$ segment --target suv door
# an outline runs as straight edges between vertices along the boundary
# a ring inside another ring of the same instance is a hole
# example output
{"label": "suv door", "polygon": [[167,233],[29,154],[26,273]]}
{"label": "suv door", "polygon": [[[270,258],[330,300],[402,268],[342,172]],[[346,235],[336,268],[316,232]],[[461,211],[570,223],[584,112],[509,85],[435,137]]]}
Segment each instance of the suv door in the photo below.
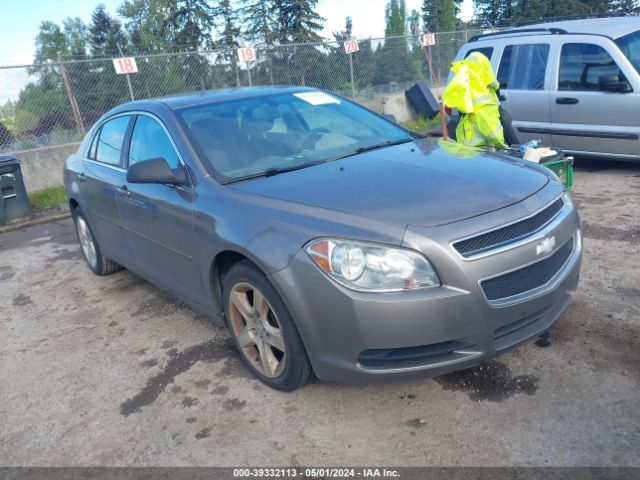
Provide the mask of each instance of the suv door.
{"label": "suv door", "polygon": [[[193,205],[195,194],[191,186],[179,187],[161,184],[140,184],[123,182],[118,201],[121,218],[134,254],[137,267],[141,274],[196,301],[206,297],[199,267],[194,259],[195,248],[193,224]],[[134,163],[159,157],[164,158],[173,169],[185,168],[175,146],[163,124],[156,118],[146,114],[137,114],[128,147],[128,167]]]}
{"label": "suv door", "polygon": [[[563,35],[559,54],[559,58],[551,100],[552,144],[567,151],[578,153],[586,152],[607,154],[636,159],[639,152],[640,115],[637,114],[640,107],[640,92],[636,71],[611,40],[604,38],[576,36],[565,39]],[[602,90],[599,86],[599,78],[603,75],[617,75],[620,81],[628,81],[631,91],[627,92],[613,92]]]}
{"label": "suv door", "polygon": [[542,140],[543,145],[550,145],[551,138],[549,134],[549,129],[551,121],[549,107],[549,97],[547,69],[550,49],[549,41],[534,42],[529,37],[524,39],[512,38],[503,41],[504,46],[497,71],[497,78],[500,85],[500,100],[503,107],[513,119],[513,125],[520,143],[524,143],[534,138]]}
{"label": "suv door", "polygon": [[122,227],[117,205],[117,198],[118,188],[125,183],[126,172],[123,167],[124,163],[123,145],[132,119],[131,115],[122,115],[108,120],[98,127],[95,132],[89,148],[83,160],[84,169],[78,178],[82,185],[83,198],[86,203],[85,213],[88,217],[90,225],[99,244],[106,256],[126,266],[131,263],[131,251]]}

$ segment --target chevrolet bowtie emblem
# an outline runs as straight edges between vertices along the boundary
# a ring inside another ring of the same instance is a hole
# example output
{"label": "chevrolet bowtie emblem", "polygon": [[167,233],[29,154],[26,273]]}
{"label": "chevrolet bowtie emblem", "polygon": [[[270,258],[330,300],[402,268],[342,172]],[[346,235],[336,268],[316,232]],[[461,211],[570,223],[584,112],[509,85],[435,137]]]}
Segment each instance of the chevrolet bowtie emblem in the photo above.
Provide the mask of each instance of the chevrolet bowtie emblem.
{"label": "chevrolet bowtie emblem", "polygon": [[541,255],[546,254],[551,252],[555,246],[555,238],[554,236],[543,239],[536,247],[536,255]]}

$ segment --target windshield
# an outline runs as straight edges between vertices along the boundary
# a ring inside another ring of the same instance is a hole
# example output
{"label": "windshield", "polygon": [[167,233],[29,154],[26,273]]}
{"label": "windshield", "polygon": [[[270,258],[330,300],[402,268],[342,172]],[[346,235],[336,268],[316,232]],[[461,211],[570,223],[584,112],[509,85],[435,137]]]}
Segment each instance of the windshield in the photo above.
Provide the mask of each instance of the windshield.
{"label": "windshield", "polygon": [[640,30],[622,37],[621,37],[616,40],[615,41],[621,50],[630,61],[638,72],[640,72]]}
{"label": "windshield", "polygon": [[301,168],[356,153],[373,146],[408,141],[412,139],[404,130],[362,108],[348,101],[320,91],[306,91],[245,99],[185,108],[178,112],[182,121],[190,133],[197,149],[202,157],[224,181],[235,181],[239,179]]}

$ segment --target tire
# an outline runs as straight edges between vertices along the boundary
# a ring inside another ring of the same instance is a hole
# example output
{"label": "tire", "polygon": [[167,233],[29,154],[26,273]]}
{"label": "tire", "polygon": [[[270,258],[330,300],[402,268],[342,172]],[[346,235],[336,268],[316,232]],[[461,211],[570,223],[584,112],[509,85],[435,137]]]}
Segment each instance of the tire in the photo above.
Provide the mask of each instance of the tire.
{"label": "tire", "polygon": [[104,256],[101,251],[99,244],[80,207],[76,207],[73,212],[73,217],[77,235],[81,250],[89,268],[96,274],[102,276],[110,274],[122,269],[120,265]]}
{"label": "tire", "polygon": [[308,383],[314,374],[303,343],[295,324],[284,303],[264,274],[251,261],[243,260],[234,265],[225,276],[223,283],[223,294],[225,313],[225,321],[230,335],[244,363],[254,375],[271,388],[282,391],[292,391]]}

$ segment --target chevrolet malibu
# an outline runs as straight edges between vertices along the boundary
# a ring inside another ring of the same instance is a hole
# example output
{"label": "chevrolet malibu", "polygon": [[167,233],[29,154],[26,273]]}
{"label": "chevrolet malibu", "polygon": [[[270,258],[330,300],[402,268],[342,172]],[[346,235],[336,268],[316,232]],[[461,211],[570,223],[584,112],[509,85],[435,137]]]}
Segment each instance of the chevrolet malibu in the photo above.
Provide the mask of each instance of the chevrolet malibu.
{"label": "chevrolet malibu", "polygon": [[336,95],[309,88],[270,87],[217,91],[126,103],[105,114],[91,129],[77,151],[65,163],[64,180],[82,252],[91,271],[102,276],[125,267],[203,311],[222,317],[246,367],[266,385],[289,392],[307,383],[313,377],[348,382],[436,375],[482,363],[545,331],[568,306],[578,282],[581,254],[580,222],[575,208],[555,175],[543,167],[516,158],[413,135],[388,120]]}

